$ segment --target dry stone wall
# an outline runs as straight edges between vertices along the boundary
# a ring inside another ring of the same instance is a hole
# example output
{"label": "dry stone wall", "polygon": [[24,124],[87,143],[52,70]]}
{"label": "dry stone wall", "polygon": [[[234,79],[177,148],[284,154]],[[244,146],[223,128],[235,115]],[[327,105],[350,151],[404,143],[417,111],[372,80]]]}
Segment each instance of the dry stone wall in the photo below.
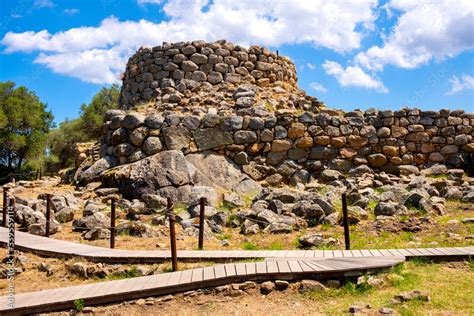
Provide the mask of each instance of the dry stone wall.
{"label": "dry stone wall", "polygon": [[151,48],[142,48],[128,60],[120,98],[120,109],[107,112],[101,144],[101,156],[106,157],[107,167],[137,161],[165,150],[180,150],[185,154],[206,151],[212,151],[224,155],[241,166],[242,170],[255,180],[265,180],[270,184],[305,182],[327,168],[352,173],[355,167],[368,165],[373,169],[396,173],[414,166],[422,168],[437,163],[444,163],[452,167],[471,167],[474,154],[474,113],[466,113],[462,110],[422,111],[418,109],[353,111],[346,113],[325,108],[321,102],[298,88],[295,66],[289,59],[258,45],[245,48],[222,40],[210,44],[203,41],[168,43]]}
{"label": "dry stone wall", "polygon": [[368,165],[374,169],[397,173],[406,165],[413,165],[421,168],[436,163],[445,163],[454,167],[465,167],[474,154],[474,113],[466,113],[461,110],[422,111],[417,109],[409,109],[380,111],[373,109],[344,113],[323,109],[320,113],[287,111],[268,112],[262,109],[254,108],[245,113],[222,116],[209,109],[208,113],[198,115],[154,112],[147,114],[114,110],[107,113],[101,152],[102,156],[109,156],[117,165],[136,161],[165,150],[181,149],[185,154],[210,150],[226,156],[242,167],[243,171],[256,180],[266,180],[270,184],[307,182],[310,176],[316,176],[326,167],[346,172],[360,165]]}
{"label": "dry stone wall", "polygon": [[[124,75],[120,103],[121,108],[126,109],[156,99],[165,89],[164,94],[168,94],[167,102],[178,102],[183,94],[190,86],[189,82],[207,83],[211,85],[218,85],[222,83],[238,84],[245,83],[257,84],[261,88],[275,82],[285,82],[296,88],[297,77],[294,64],[287,58],[270,51],[266,48],[255,46],[245,48],[223,40],[211,43],[200,41],[173,43],[167,43],[151,48],[141,48],[129,59]],[[172,88],[171,93],[167,93],[166,88]]]}

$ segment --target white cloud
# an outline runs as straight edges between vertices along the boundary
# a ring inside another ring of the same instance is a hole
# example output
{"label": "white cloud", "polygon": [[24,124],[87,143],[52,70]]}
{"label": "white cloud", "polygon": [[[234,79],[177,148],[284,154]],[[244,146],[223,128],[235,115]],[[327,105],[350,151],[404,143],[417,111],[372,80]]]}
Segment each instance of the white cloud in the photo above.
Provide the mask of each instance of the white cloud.
{"label": "white cloud", "polygon": [[391,16],[394,11],[399,13],[399,17],[392,31],[384,40],[383,45],[370,47],[367,51],[359,53],[354,59],[356,63],[370,70],[381,71],[385,65],[392,65],[397,67],[410,69],[418,67],[432,60],[442,60],[459,54],[465,51],[474,49],[474,25],[473,21],[474,9],[474,2],[470,0],[460,0],[454,2],[450,0],[436,1],[420,1],[392,0],[384,6]]}
{"label": "white cloud", "polygon": [[[111,83],[125,67],[125,62],[117,69],[116,60],[125,61],[139,46],[155,46],[164,41],[173,42],[200,39],[211,41],[224,38],[242,45],[257,44],[276,47],[286,44],[294,44],[307,43],[316,47],[324,47],[341,53],[360,48],[361,42],[367,31],[374,27],[376,0],[357,2],[314,0],[263,1],[245,0],[216,0],[212,2],[205,0],[172,0],[166,1],[136,0],[140,3],[161,3],[163,11],[169,18],[159,23],[154,23],[146,20],[132,21],[120,21],[113,17],[105,18],[98,27],[79,27],[52,34],[45,30],[37,32],[29,31],[22,33],[7,32],[1,42],[5,47],[5,53],[22,52],[40,52],[36,62],[44,64],[53,70],[85,81]],[[78,71],[78,67],[92,67],[101,64],[101,70]],[[115,57],[111,61],[104,57],[107,51]],[[70,65],[64,70],[57,66],[63,65],[67,59]],[[53,2],[45,0],[40,0],[44,4]]]}
{"label": "white cloud", "polygon": [[78,14],[80,11],[79,9],[73,8],[71,9],[65,9],[64,12],[65,14],[72,15]]}
{"label": "white cloud", "polygon": [[146,4],[162,4],[163,2],[163,0],[137,0],[137,3],[141,5]]}
{"label": "white cloud", "polygon": [[316,65],[309,63],[307,63],[306,66],[311,70],[312,70],[316,69]]}
{"label": "white cloud", "polygon": [[371,77],[371,76],[363,71],[360,67],[356,66],[351,66],[344,68],[338,63],[333,61],[326,61],[322,65],[328,75],[334,76],[341,86],[346,87],[362,87],[370,89],[375,89],[376,91],[385,93],[389,91],[388,90],[379,79]]}
{"label": "white cloud", "polygon": [[460,78],[456,76],[454,76],[450,79],[449,80],[451,84],[452,85],[451,90],[446,93],[448,95],[452,95],[458,92],[465,90],[474,90],[474,77],[469,75],[463,74]]}
{"label": "white cloud", "polygon": [[327,88],[325,88],[322,84],[315,82],[311,82],[309,85],[310,88],[316,91],[323,93],[327,92]]}
{"label": "white cloud", "polygon": [[51,8],[55,6],[55,5],[52,0],[35,0],[34,4],[32,5],[38,8]]}

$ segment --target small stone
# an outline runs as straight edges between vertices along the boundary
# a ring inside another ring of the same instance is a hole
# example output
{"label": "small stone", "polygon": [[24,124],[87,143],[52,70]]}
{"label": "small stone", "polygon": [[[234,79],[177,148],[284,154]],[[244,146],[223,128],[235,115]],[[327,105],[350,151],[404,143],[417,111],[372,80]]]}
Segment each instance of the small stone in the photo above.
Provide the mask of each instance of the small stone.
{"label": "small stone", "polygon": [[271,281],[266,281],[260,285],[260,290],[262,294],[267,295],[272,292],[275,288],[275,283],[274,283]]}
{"label": "small stone", "polygon": [[280,280],[276,280],[275,282],[275,286],[277,290],[281,291],[287,289],[289,285],[289,282],[288,281]]}
{"label": "small stone", "polygon": [[327,291],[327,289],[324,285],[317,281],[313,280],[302,280],[300,284],[299,291],[301,293],[307,292],[310,291]]}

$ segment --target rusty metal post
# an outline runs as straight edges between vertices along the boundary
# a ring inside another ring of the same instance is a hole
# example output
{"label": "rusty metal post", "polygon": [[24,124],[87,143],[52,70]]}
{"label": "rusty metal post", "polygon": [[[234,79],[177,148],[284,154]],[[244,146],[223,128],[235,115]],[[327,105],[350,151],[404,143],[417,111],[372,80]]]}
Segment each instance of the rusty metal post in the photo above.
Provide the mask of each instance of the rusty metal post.
{"label": "rusty metal post", "polygon": [[177,272],[178,268],[177,255],[176,242],[175,221],[175,215],[173,209],[174,206],[171,200],[168,196],[167,201],[167,211],[169,219],[170,233],[171,256],[172,258],[172,270]]}
{"label": "rusty metal post", "polygon": [[205,198],[201,197],[203,198],[200,198],[200,209],[199,232],[198,249],[201,250],[203,249],[204,237],[204,233],[205,213]]}
{"label": "rusty metal post", "polygon": [[115,200],[113,197],[111,200],[111,214],[110,233],[110,248],[115,248],[115,215],[116,211],[115,206]]}
{"label": "rusty metal post", "polygon": [[14,261],[15,235],[15,213],[16,215],[15,206],[15,200],[12,196],[9,201],[9,206],[8,217],[9,221],[8,225],[9,231],[8,242],[9,256],[10,260]]}
{"label": "rusty metal post", "polygon": [[7,227],[7,217],[8,199],[8,188],[4,187],[3,190],[3,210],[2,223],[3,227]]}
{"label": "rusty metal post", "polygon": [[50,226],[51,208],[51,194],[47,194],[46,215],[46,222],[45,237],[49,237],[50,233]]}
{"label": "rusty metal post", "polygon": [[345,248],[346,250],[350,250],[350,238],[349,225],[348,214],[347,203],[346,192],[342,193],[342,200],[343,220],[344,231],[345,243]]}

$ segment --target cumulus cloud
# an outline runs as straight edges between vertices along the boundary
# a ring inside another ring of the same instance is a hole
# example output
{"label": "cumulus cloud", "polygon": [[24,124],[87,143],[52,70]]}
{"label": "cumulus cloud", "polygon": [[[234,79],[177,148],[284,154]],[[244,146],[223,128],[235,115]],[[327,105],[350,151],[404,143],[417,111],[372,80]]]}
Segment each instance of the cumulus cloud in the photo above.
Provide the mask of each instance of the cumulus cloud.
{"label": "cumulus cloud", "polygon": [[460,78],[456,76],[454,76],[450,79],[449,80],[452,86],[451,85],[451,90],[446,93],[448,95],[452,95],[456,93],[460,92],[464,90],[474,90],[474,77],[470,75],[463,74]]}
{"label": "cumulus cloud", "polygon": [[376,91],[385,93],[389,91],[388,90],[379,79],[371,77],[371,76],[363,71],[360,67],[356,66],[349,66],[345,68],[338,63],[333,61],[327,61],[326,59],[322,66],[328,75],[334,76],[341,86],[346,87],[362,87],[370,89],[375,89]]}
{"label": "cumulus cloud", "polygon": [[312,70],[316,69],[316,65],[309,63],[307,63],[306,66],[311,70]]}
{"label": "cumulus cloud", "polygon": [[141,5],[144,4],[162,4],[163,2],[163,0],[137,0],[137,3]]}
{"label": "cumulus cloud", "polygon": [[35,0],[33,4],[34,7],[41,8],[51,8],[55,6],[55,5],[52,0]]}
{"label": "cumulus cloud", "polygon": [[309,85],[310,88],[315,91],[323,93],[327,92],[327,88],[326,88],[321,84],[317,82],[311,82]]}
{"label": "cumulus cloud", "polygon": [[[54,71],[90,82],[101,83],[109,83],[117,81],[118,74],[123,70],[125,63],[121,65],[121,70],[116,67],[117,60],[125,61],[139,46],[154,46],[164,41],[172,42],[199,39],[211,41],[224,38],[242,45],[258,44],[277,47],[286,44],[307,43],[316,47],[324,47],[342,53],[360,48],[365,32],[372,29],[375,18],[376,0],[357,2],[314,0],[273,1],[269,0],[256,1],[250,0],[216,0],[211,2],[207,0],[159,0],[137,0],[139,4],[158,3],[168,18],[160,23],[156,23],[145,20],[133,21],[121,21],[113,17],[105,18],[99,26],[74,28],[52,34],[45,30],[20,33],[9,32],[1,39],[6,53],[21,52],[40,52],[35,62],[44,64]],[[79,71],[80,67],[94,68],[99,63],[102,69]],[[70,65],[64,69],[60,67],[69,58]],[[102,58],[107,52],[113,56],[112,60]]]}
{"label": "cumulus cloud", "polygon": [[70,8],[72,9],[65,9],[64,12],[65,14],[72,15],[78,14],[80,11],[81,10],[74,8]]}
{"label": "cumulus cloud", "polygon": [[465,51],[474,49],[474,24],[473,20],[474,10],[474,3],[470,0],[461,0],[454,2],[449,0],[437,1],[418,1],[392,0],[384,6],[392,16],[399,14],[398,19],[392,31],[384,40],[383,45],[379,46],[373,46],[364,52],[359,53],[355,58],[355,62],[369,70],[382,71],[385,65],[392,65],[397,67],[410,69],[418,67],[432,60],[440,60],[457,55]]}

